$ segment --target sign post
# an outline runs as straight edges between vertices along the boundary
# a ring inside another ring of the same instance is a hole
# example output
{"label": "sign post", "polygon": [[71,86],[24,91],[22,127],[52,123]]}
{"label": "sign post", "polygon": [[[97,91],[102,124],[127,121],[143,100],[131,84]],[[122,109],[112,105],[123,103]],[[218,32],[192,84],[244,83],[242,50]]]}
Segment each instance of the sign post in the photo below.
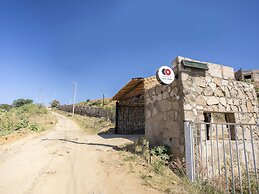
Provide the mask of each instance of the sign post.
{"label": "sign post", "polygon": [[171,84],[174,80],[175,79],[175,75],[173,71],[170,67],[166,66],[163,66],[159,68],[156,73],[156,77],[159,82],[163,85],[167,85]]}

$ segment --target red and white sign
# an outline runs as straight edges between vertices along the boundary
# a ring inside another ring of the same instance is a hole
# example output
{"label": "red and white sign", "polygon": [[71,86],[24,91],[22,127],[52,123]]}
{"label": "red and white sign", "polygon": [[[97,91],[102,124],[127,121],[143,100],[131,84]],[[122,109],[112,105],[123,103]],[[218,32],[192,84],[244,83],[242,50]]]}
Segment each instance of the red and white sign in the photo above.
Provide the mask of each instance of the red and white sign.
{"label": "red and white sign", "polygon": [[162,84],[167,85],[171,84],[174,80],[175,79],[175,75],[173,71],[170,67],[166,66],[163,66],[161,67],[157,70],[156,77],[158,81]]}

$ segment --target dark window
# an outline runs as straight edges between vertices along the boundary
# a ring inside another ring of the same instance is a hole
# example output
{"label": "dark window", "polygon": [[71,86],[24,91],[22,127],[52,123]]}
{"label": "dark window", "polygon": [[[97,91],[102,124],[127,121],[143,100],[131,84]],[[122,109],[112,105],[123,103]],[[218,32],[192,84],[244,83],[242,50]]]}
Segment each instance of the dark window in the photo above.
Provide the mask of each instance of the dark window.
{"label": "dark window", "polygon": [[[207,123],[211,123],[211,113],[204,113],[204,122]],[[210,124],[206,124],[206,139],[209,140],[210,134],[210,127],[211,125]]]}
{"label": "dark window", "polygon": [[[234,126],[235,120],[235,118],[234,113],[213,113],[207,112],[205,113],[204,114],[204,122],[206,123],[205,125],[206,135],[206,139],[209,140],[211,139],[211,134],[214,131],[217,124],[218,123],[223,124],[225,131],[225,133],[231,132],[230,133],[231,140],[235,140],[236,139],[235,128],[235,124]],[[212,123],[214,124],[211,124]],[[210,131],[211,130],[213,131]]]}
{"label": "dark window", "polygon": [[233,123],[228,125],[227,126],[227,130],[228,128],[230,132],[231,140],[235,140],[236,139],[235,128],[235,124],[234,126],[235,120],[234,113],[225,113],[226,124],[227,123]]}
{"label": "dark window", "polygon": [[245,81],[247,79],[251,79],[252,78],[251,75],[245,75],[244,77]]}

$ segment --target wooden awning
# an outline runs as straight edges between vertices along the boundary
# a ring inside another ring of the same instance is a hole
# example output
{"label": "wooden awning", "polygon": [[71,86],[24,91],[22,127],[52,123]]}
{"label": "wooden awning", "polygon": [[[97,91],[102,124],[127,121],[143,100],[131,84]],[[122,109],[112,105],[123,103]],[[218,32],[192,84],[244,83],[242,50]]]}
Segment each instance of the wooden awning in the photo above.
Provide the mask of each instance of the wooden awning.
{"label": "wooden awning", "polygon": [[142,94],[144,94],[144,78],[134,78],[130,81],[116,94],[115,95],[112,99],[115,100],[121,100],[138,96]]}

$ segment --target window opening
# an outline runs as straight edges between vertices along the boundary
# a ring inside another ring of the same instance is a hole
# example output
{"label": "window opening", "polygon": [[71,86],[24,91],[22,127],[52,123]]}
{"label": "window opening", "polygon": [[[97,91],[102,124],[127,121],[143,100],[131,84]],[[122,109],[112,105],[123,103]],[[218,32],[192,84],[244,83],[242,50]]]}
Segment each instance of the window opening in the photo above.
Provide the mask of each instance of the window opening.
{"label": "window opening", "polygon": [[206,126],[206,139],[209,140],[210,136],[210,126],[212,125],[207,123],[211,123],[211,113],[204,113],[204,122],[208,124],[204,125]]}

